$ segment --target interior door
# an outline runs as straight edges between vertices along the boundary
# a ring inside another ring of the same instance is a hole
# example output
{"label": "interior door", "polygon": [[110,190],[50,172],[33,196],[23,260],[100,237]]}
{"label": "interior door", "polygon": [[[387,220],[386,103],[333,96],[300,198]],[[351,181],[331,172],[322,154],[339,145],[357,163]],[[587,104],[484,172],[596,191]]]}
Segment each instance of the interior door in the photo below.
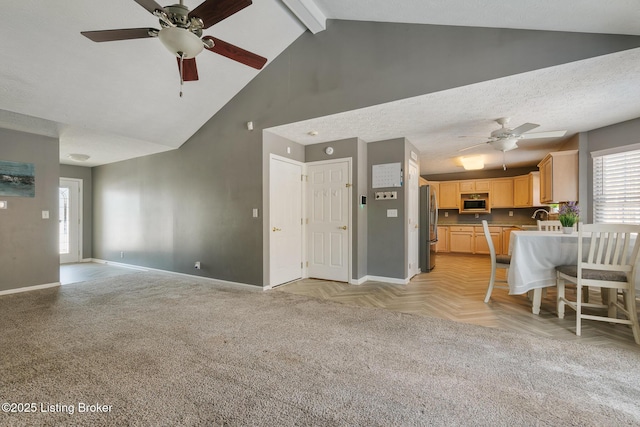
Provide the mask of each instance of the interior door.
{"label": "interior door", "polygon": [[60,263],[72,263],[81,261],[81,255],[80,251],[81,245],[81,219],[80,210],[81,188],[81,180],[61,178],[59,189],[59,243]]}
{"label": "interior door", "polygon": [[303,250],[302,239],[302,165],[284,160],[272,158],[270,162],[270,255],[270,285],[274,286],[301,278],[303,270],[302,263],[302,254]]}
{"label": "interior door", "polygon": [[419,273],[419,184],[419,177],[418,166],[414,163],[410,161],[408,172],[408,260],[408,268],[409,278]]}
{"label": "interior door", "polygon": [[350,162],[344,159],[328,162],[309,163],[307,168],[308,178],[307,209],[309,217],[307,236],[309,264],[308,271],[309,277],[336,281],[349,282],[350,226]]}

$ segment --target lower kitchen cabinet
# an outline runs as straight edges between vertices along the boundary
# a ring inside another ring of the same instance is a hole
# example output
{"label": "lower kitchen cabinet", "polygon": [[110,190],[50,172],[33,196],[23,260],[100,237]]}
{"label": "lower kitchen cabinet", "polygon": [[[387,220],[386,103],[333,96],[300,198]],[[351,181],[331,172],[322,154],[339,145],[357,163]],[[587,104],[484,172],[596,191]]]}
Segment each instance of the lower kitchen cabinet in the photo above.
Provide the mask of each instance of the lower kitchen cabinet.
{"label": "lower kitchen cabinet", "polygon": [[449,226],[449,248],[450,252],[473,253],[474,245],[474,226]]}
{"label": "lower kitchen cabinet", "polygon": [[437,253],[449,252],[449,227],[445,226],[437,226],[438,241],[435,248]]}
{"label": "lower kitchen cabinet", "polygon": [[[483,227],[479,226],[449,226],[449,232],[448,251],[454,253],[485,254],[490,254],[488,244],[484,234]],[[503,247],[503,227],[499,226],[490,226],[489,231],[497,254],[502,254],[505,250]]]}
{"label": "lower kitchen cabinet", "polygon": [[[485,238],[483,227],[474,227],[475,245],[474,249],[474,253],[481,254],[488,254],[490,253],[486,237]],[[502,227],[489,226],[489,230],[490,234],[496,254],[502,254]]]}

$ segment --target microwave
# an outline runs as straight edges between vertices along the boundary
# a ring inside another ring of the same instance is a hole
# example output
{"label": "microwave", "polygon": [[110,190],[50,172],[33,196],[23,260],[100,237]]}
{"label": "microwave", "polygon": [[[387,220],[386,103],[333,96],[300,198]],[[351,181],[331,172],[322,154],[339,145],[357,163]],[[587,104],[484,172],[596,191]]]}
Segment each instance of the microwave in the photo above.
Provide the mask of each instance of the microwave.
{"label": "microwave", "polygon": [[488,211],[488,205],[486,199],[463,199],[462,202],[461,211],[472,212],[484,212]]}

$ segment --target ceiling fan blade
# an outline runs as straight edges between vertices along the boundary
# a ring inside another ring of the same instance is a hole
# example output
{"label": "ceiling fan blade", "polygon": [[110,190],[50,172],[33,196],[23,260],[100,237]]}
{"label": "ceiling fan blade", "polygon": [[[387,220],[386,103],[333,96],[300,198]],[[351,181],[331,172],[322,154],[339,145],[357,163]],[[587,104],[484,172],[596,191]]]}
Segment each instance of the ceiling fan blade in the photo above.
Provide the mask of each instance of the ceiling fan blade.
{"label": "ceiling fan blade", "polygon": [[81,34],[95,42],[102,42],[124,40],[153,37],[157,37],[158,30],[151,28],[131,28],[129,29],[116,29],[110,30],[88,31],[81,32]]}
{"label": "ceiling fan blade", "polygon": [[522,135],[522,138],[527,139],[551,138],[559,138],[564,136],[567,132],[566,130],[562,131],[553,131],[545,132],[529,133]]}
{"label": "ceiling fan blade", "polygon": [[485,142],[477,144],[458,150],[458,152],[462,152],[479,147],[488,144],[488,142]]}
{"label": "ceiling fan blade", "polygon": [[157,3],[153,0],[133,0],[148,11],[153,14],[155,10],[165,11],[164,8]]}
{"label": "ceiling fan blade", "polygon": [[[182,60],[183,68],[182,73],[183,81],[198,81],[198,75],[196,63],[196,58],[187,58]],[[180,68],[181,58],[177,57],[178,67],[179,72]]]}
{"label": "ceiling fan blade", "polygon": [[[252,0],[206,0],[189,13],[189,18],[196,17],[201,18],[203,21],[205,29],[225,19],[252,4]],[[135,0],[139,2],[143,0]]]}
{"label": "ceiling fan blade", "polygon": [[259,70],[266,64],[267,59],[263,57],[211,36],[204,36],[202,40],[213,40],[214,46],[210,48],[205,45],[205,49],[219,54],[228,58],[236,61]]}
{"label": "ceiling fan blade", "polygon": [[514,129],[512,129],[510,133],[514,135],[521,135],[524,133],[536,128],[540,126],[541,125],[530,123],[526,123]]}

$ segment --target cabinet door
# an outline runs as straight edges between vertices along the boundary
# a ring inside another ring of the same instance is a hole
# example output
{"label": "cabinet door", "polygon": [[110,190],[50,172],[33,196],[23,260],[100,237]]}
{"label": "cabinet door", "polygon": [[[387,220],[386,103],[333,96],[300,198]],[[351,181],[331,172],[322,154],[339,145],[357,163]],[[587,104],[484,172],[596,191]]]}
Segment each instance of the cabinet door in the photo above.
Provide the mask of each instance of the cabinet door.
{"label": "cabinet door", "polygon": [[531,188],[531,179],[529,174],[524,176],[515,177],[513,180],[514,207],[532,207],[532,199],[530,190]]}
{"label": "cabinet door", "polygon": [[490,185],[491,181],[489,180],[482,180],[480,181],[476,181],[475,184],[475,190],[473,191],[482,192],[489,192],[490,190]]}
{"label": "cabinet door", "polygon": [[509,253],[510,237],[512,231],[518,230],[518,228],[512,227],[505,227],[503,228],[502,239],[503,239],[502,252],[504,255],[508,255]]}
{"label": "cabinet door", "polygon": [[436,245],[436,252],[441,253],[445,252],[449,252],[449,238],[448,234],[449,230],[449,227],[443,226],[437,226],[438,237],[438,241]]}
{"label": "cabinet door", "polygon": [[439,193],[439,209],[458,209],[460,201],[458,182],[456,181],[446,182],[444,181],[439,184],[440,195]]}
{"label": "cabinet door", "polygon": [[463,226],[458,226],[454,227],[449,227],[449,248],[450,252],[467,253],[473,253],[473,240],[474,234],[472,226],[465,227]]}
{"label": "cabinet door", "polygon": [[513,179],[511,178],[506,178],[504,179],[496,179],[491,182],[492,186],[491,195],[491,202],[492,208],[509,208],[514,206]]}
{"label": "cabinet door", "polygon": [[[488,254],[490,253],[487,241],[482,227],[475,227],[475,231],[474,235],[475,239],[475,247],[474,253],[479,254]],[[502,254],[502,227],[489,227],[489,230],[496,254]]]}
{"label": "cabinet door", "polygon": [[471,192],[475,191],[475,182],[473,181],[467,180],[465,181],[460,181],[459,184],[459,191],[462,192]]}
{"label": "cabinet door", "polygon": [[553,201],[552,186],[553,170],[552,157],[549,157],[539,164],[540,174],[540,201],[543,203],[550,203]]}

